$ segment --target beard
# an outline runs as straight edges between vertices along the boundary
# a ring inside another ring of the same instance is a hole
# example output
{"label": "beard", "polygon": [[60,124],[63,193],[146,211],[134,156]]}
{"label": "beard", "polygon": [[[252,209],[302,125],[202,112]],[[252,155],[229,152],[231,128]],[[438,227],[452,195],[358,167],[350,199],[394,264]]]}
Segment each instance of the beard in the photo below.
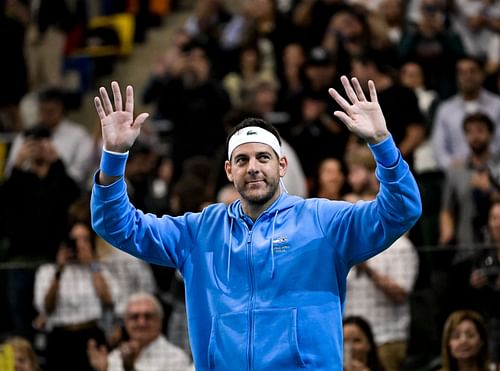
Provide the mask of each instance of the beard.
{"label": "beard", "polygon": [[270,200],[271,200],[276,193],[279,187],[279,181],[274,181],[270,182],[266,182],[266,188],[261,192],[256,193],[255,191],[250,191],[245,188],[246,184],[242,186],[237,186],[237,189],[243,199],[250,203],[258,205],[262,205],[266,204]]}
{"label": "beard", "polygon": [[471,143],[469,144],[471,151],[473,154],[478,156],[486,153],[489,149],[489,142],[478,142],[476,143]]}

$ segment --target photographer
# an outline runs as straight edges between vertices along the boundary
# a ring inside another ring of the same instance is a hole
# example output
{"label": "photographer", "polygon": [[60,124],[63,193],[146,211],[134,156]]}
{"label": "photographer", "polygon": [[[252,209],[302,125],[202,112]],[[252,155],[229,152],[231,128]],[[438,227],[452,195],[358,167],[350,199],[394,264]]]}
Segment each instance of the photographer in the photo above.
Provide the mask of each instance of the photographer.
{"label": "photographer", "polygon": [[7,283],[7,306],[14,334],[31,339],[34,334],[31,325],[35,312],[32,303],[34,274],[37,266],[41,262],[54,259],[59,244],[67,232],[66,217],[69,205],[79,196],[78,186],[68,174],[53,145],[50,131],[40,126],[36,126],[20,134],[22,142],[15,158],[10,176],[0,187],[0,238],[5,238],[8,244],[7,259],[16,266],[8,270]]}
{"label": "photographer", "polygon": [[68,239],[62,243],[58,251],[55,264],[43,264],[36,273],[35,282],[35,304],[40,314],[47,319],[45,325],[49,332],[47,347],[47,356],[48,370],[90,370],[86,352],[87,341],[92,338],[100,344],[105,343],[105,335],[97,323],[102,318],[104,307],[112,307],[119,295],[118,285],[108,271],[98,261],[96,256],[95,235],[89,224],[82,222],[77,222],[71,227]]}

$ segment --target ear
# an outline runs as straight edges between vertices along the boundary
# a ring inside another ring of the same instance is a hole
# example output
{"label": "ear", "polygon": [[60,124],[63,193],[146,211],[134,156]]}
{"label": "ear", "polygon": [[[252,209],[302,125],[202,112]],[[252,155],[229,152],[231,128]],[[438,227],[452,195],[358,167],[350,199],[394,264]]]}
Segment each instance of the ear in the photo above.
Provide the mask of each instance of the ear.
{"label": "ear", "polygon": [[226,174],[228,180],[232,183],[233,183],[234,178],[231,172],[232,172],[232,168],[231,164],[229,160],[226,160],[224,166],[224,167]]}
{"label": "ear", "polygon": [[279,173],[280,177],[283,177],[286,173],[286,172],[288,165],[288,160],[286,156],[282,156],[279,160]]}

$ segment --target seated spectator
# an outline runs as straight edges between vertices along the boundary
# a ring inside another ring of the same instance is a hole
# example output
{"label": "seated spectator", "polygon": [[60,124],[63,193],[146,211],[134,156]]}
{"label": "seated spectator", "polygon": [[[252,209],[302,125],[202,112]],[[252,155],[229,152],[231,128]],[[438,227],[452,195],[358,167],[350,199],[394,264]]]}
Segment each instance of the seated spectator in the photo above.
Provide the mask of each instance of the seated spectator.
{"label": "seated spectator", "polygon": [[[13,370],[18,371],[40,371],[39,362],[37,356],[34,351],[32,346],[29,341],[24,338],[20,337],[13,337],[7,339],[1,346],[10,346],[13,352],[14,361],[13,359],[14,366]],[[1,361],[0,364],[1,367]]]}
{"label": "seated spectator", "polygon": [[38,269],[35,279],[35,305],[41,315],[46,318],[45,328],[49,331],[47,342],[47,368],[52,371],[65,370],[89,370],[90,366],[86,354],[87,341],[92,338],[97,340],[98,344],[105,344],[105,336],[98,323],[102,316],[105,308],[112,308],[119,296],[118,285],[111,274],[98,261],[95,252],[95,235],[90,225],[82,222],[76,222],[70,229],[68,240],[59,249],[56,260],[56,264],[44,264]]}
{"label": "seated spectator", "polygon": [[109,354],[104,345],[99,345],[95,338],[88,341],[87,350],[90,363],[95,371],[147,370],[147,371],[170,370],[182,371],[191,369],[191,361],[187,354],[179,348],[170,343],[161,332],[163,317],[163,309],[155,297],[147,293],[136,293],[129,297],[125,314],[125,327],[128,337],[122,341],[120,345]]}
{"label": "seated spectator", "polygon": [[344,318],[343,323],[344,349],[344,371],[385,371],[379,360],[377,349],[374,339],[373,333],[369,324],[364,318],[357,316],[352,316]]}
{"label": "seated spectator", "polygon": [[346,178],[351,190],[350,192],[344,195],[344,199],[351,202],[355,202],[359,200],[366,200],[373,199],[378,191],[379,185],[375,175],[375,161],[369,149],[364,146],[355,145],[350,148],[345,157],[345,161],[347,166],[347,174]]}
{"label": "seated spectator", "polygon": [[346,194],[347,188],[347,170],[345,165],[341,160],[331,157],[327,157],[320,162],[316,171],[316,175],[313,180],[310,193],[311,197],[315,197],[326,198],[332,200],[342,200]]}
{"label": "seated spectator", "polygon": [[460,310],[452,313],[448,318],[445,324],[442,336],[441,363],[441,371],[475,370],[480,371],[490,371],[488,357],[488,344],[487,329],[480,314],[473,311],[464,311]]}

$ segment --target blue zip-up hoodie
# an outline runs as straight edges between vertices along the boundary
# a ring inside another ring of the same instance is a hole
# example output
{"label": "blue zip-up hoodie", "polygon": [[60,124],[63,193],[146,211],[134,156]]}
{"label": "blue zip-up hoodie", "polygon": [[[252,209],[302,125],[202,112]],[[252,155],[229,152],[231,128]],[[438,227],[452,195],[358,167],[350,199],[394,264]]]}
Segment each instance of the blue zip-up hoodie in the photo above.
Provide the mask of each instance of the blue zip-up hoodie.
{"label": "blue zip-up hoodie", "polygon": [[379,193],[374,201],[353,203],[320,199],[305,199],[283,193],[254,223],[243,213],[239,200],[227,207],[222,204],[210,205],[199,213],[189,213],[179,217],[164,216],[160,218],[137,210],[129,203],[123,178],[108,186],[94,185],[91,204],[94,228],[106,241],[126,252],[152,263],[178,268],[184,277],[189,330],[193,356],[197,370],[239,371],[248,370],[342,370],[342,313],[346,287],[346,276],[350,267],[379,253],[415,224],[421,212],[419,191],[406,163],[400,158],[394,167],[386,168],[378,163],[377,176],[381,184]]}

